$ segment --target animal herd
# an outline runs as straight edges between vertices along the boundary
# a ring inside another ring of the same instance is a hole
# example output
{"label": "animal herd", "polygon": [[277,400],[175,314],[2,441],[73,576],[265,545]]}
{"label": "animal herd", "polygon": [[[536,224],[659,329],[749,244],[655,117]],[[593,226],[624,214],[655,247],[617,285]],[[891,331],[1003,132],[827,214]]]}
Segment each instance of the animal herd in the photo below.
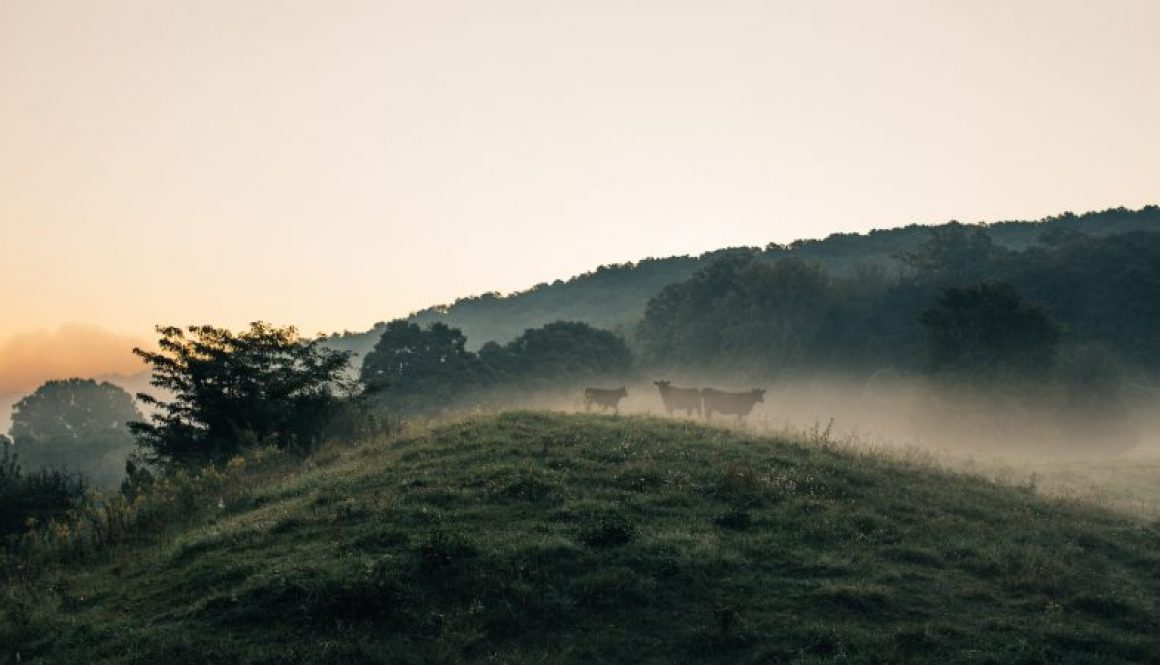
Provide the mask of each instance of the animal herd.
{"label": "animal herd", "polygon": [[[695,413],[709,419],[714,413],[725,415],[736,415],[739,420],[743,417],[749,415],[756,403],[764,402],[765,389],[757,388],[744,392],[730,392],[709,388],[684,388],[673,386],[670,381],[660,380],[653,382],[658,388],[664,408],[670,416],[676,411],[684,411],[688,417]],[[617,389],[586,388],[584,392],[585,410],[590,410],[594,405],[602,410],[609,409],[618,414],[620,401],[628,395],[625,386]]]}

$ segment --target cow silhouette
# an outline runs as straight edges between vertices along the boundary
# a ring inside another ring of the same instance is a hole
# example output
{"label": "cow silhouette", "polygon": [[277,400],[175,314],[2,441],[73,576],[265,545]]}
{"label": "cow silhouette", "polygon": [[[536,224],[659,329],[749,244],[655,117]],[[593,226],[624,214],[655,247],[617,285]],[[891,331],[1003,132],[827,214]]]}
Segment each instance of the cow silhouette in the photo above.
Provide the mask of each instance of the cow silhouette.
{"label": "cow silhouette", "polygon": [[705,413],[705,417],[709,418],[715,412],[725,415],[736,415],[739,420],[750,414],[754,405],[760,402],[764,402],[765,389],[755,388],[746,392],[730,392],[722,391],[711,388],[705,388],[701,390]]}
{"label": "cow silhouette", "polygon": [[618,389],[608,389],[592,388],[585,388],[584,395],[585,410],[588,411],[594,404],[602,409],[611,409],[618,414],[620,400],[628,396],[625,386]]}
{"label": "cow silhouette", "polygon": [[664,407],[670,416],[676,410],[684,410],[690,416],[694,411],[700,416],[702,412],[702,400],[701,391],[696,388],[685,388],[675,387],[667,380],[653,381],[658,388]]}

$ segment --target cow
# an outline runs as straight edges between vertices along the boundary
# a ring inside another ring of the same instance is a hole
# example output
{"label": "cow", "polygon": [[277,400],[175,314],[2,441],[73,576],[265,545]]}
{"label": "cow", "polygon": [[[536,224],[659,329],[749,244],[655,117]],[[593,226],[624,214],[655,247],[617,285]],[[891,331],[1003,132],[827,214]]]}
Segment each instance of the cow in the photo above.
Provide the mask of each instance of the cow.
{"label": "cow", "polygon": [[701,391],[696,388],[683,388],[673,387],[669,381],[654,381],[660,392],[661,398],[667,413],[671,416],[675,410],[684,410],[688,416],[694,411],[700,416],[702,412],[702,400]]}
{"label": "cow", "polygon": [[750,391],[738,393],[722,391],[706,387],[702,392],[705,413],[705,417],[709,419],[715,411],[724,415],[736,415],[739,421],[745,416],[749,415],[755,403],[764,402],[765,389],[755,388]]}
{"label": "cow", "polygon": [[586,412],[594,404],[602,409],[612,409],[615,413],[619,414],[619,401],[627,396],[627,392],[625,386],[618,389],[607,389],[593,388],[589,387],[584,390],[584,402]]}

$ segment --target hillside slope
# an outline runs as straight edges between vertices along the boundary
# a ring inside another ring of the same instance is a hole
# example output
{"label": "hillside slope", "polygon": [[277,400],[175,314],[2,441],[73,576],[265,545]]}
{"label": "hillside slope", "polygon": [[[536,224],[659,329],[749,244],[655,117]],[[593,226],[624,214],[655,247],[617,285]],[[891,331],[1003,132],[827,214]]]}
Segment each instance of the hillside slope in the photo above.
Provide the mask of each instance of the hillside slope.
{"label": "hillside slope", "polygon": [[[491,293],[462,298],[451,304],[431,307],[412,314],[408,320],[422,324],[440,321],[464,331],[470,349],[477,349],[488,341],[508,342],[526,330],[559,320],[580,321],[630,336],[648,301],[666,286],[681,280],[736,248],[712,251],[696,256],[652,258],[629,264],[603,266],[581,275],[506,295]],[[901,254],[917,249],[939,225],[912,225],[864,233],[838,233],[819,240],[801,240],[785,246],[770,245],[763,252],[770,257],[789,255],[822,265],[826,270],[839,275],[851,274],[859,266],[874,264],[893,271]],[[1072,232],[1101,237],[1135,232],[1160,232],[1160,206],[1148,206],[1138,210],[1119,208],[1076,215],[1068,213],[1036,221],[1006,221],[989,224],[984,227],[996,244],[1021,251],[1038,243],[1042,235],[1049,232]],[[350,332],[332,337],[328,343],[335,348],[357,353],[356,366],[381,337],[385,322],[365,332]]]}
{"label": "hillside slope", "polygon": [[20,651],[23,662],[193,663],[362,662],[649,663],[712,662],[1160,662],[1160,529],[1100,510],[1041,498],[1027,488],[1010,487],[814,442],[804,444],[671,420],[516,412],[475,418],[412,436],[324,452],[299,472],[257,477],[200,522],[157,545],[119,551],[110,561],[56,573],[30,589],[8,590],[0,617],[0,661]]}

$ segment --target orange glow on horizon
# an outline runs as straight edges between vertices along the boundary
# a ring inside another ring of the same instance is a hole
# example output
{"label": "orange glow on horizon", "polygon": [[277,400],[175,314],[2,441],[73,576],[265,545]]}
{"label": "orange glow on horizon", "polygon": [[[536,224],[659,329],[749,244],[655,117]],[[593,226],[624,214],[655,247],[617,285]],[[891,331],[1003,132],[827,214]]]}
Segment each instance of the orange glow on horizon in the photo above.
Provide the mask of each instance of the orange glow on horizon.
{"label": "orange glow on horizon", "polygon": [[0,341],[0,395],[28,393],[48,380],[76,377],[93,378],[108,375],[128,376],[145,371],[148,367],[130,351],[136,346],[149,348],[145,340],[113,333],[89,325],[69,324],[56,329],[19,334]]}
{"label": "orange glow on horizon", "polygon": [[127,346],[159,324],[211,323],[237,329],[254,320],[297,325],[305,333],[354,330],[469,294],[515,291],[611,263],[920,223],[1018,219],[1160,202],[1159,153],[1160,2],[901,0],[824,2],[725,0],[545,3],[538,0],[390,2],[367,0],[3,0],[0,9],[0,381],[9,388],[66,368],[52,358],[68,354],[68,331],[29,333],[80,320],[108,332],[69,367],[131,372]]}

